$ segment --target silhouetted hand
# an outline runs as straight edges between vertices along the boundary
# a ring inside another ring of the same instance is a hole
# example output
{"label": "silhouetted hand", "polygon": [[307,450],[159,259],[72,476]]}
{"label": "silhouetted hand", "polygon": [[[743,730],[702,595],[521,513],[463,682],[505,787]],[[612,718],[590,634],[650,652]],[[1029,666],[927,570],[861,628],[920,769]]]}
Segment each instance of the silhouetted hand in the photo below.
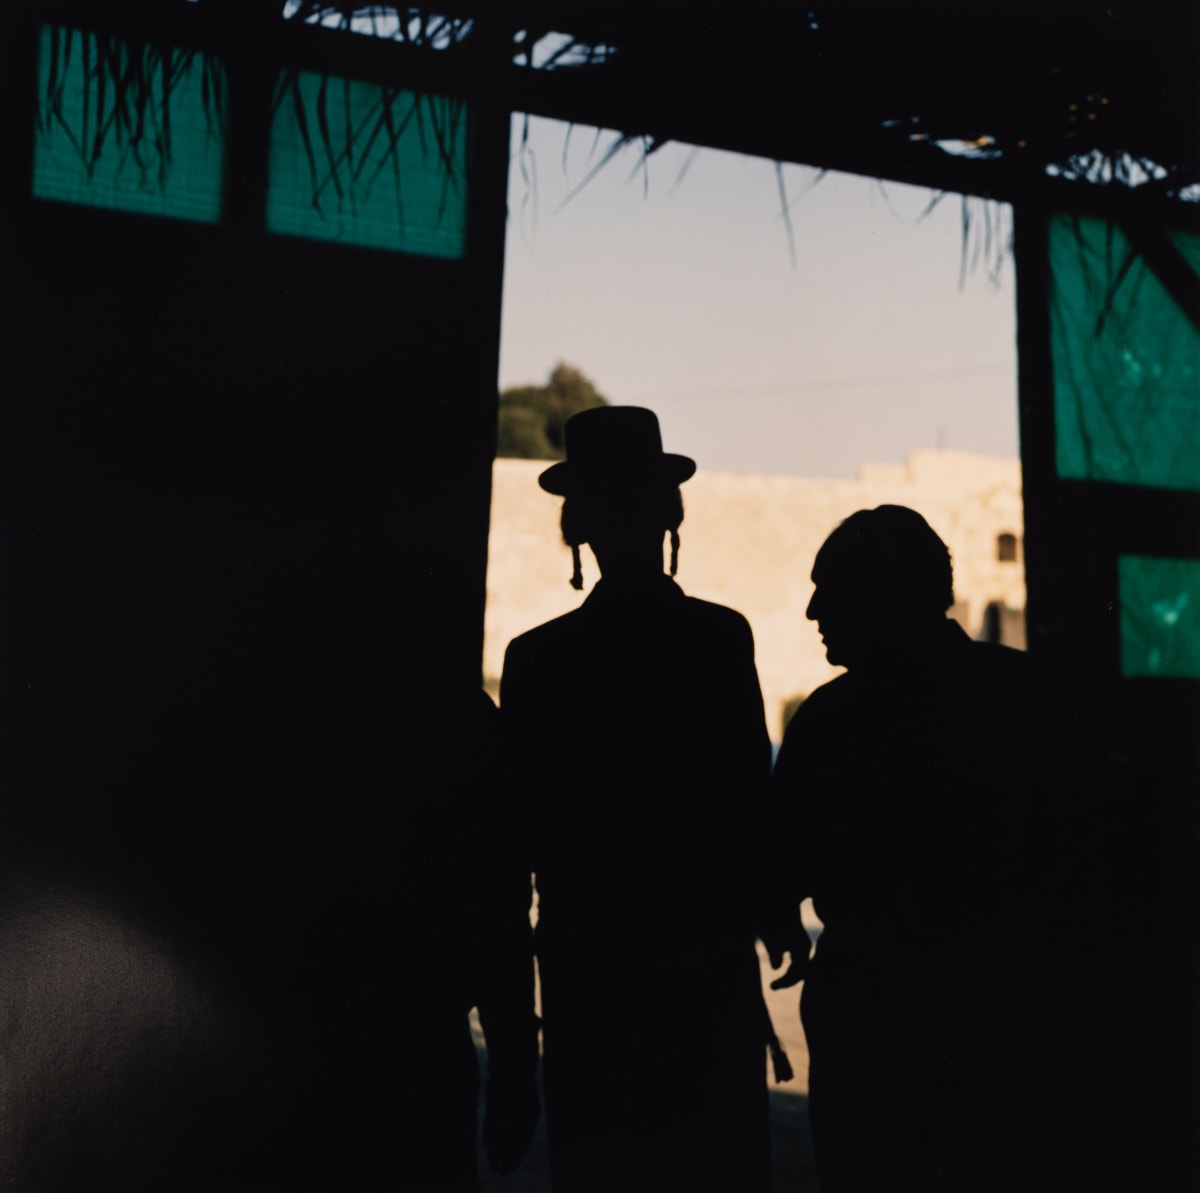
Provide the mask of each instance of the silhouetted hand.
{"label": "silhouetted hand", "polygon": [[777,971],[787,965],[786,971],[770,982],[770,989],[775,990],[785,989],[795,986],[805,979],[810,962],[810,946],[807,940],[802,944],[797,943],[790,947],[782,948],[763,941],[767,948],[769,964]]}

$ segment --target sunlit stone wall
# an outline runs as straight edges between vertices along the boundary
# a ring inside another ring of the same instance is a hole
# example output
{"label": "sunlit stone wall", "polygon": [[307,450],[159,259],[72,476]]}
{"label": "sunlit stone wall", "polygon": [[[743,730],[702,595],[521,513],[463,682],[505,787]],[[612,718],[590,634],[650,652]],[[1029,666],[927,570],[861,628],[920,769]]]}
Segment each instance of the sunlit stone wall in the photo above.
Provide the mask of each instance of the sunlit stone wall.
{"label": "sunlit stone wall", "polygon": [[[1023,528],[1019,461],[948,451],[919,451],[903,465],[865,464],[854,480],[720,474],[701,471],[683,487],[685,509],[678,579],[686,593],[740,609],[753,627],[768,723],[773,739],[781,737],[785,707],[840,672],[826,662],[816,627],[803,616],[813,590],[809,575],[816,551],[837,523],[857,510],[887,503],[907,505],[921,512],[950,547],[955,565],[956,616],[974,637],[983,636],[987,605],[1011,612],[1002,617],[1004,640],[1020,644],[1020,612],[1024,607]],[[485,626],[484,680],[495,695],[508,640],[525,630],[577,606],[583,597],[569,586],[571,559],[557,528],[561,501],[539,489],[536,478],[544,462],[502,459],[495,462]],[[998,538],[1006,533],[1017,538],[1016,560],[1000,560]],[[599,575],[587,548],[583,552],[586,591]]]}

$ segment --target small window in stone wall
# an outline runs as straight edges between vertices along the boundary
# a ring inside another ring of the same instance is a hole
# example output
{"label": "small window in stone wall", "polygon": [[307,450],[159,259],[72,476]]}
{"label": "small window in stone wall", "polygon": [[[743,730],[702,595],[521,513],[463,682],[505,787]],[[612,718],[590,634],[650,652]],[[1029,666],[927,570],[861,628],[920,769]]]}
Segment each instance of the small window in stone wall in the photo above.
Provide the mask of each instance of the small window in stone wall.
{"label": "small window in stone wall", "polygon": [[1018,541],[1016,535],[1009,532],[1003,532],[997,536],[996,545],[996,559],[1001,562],[1016,562],[1018,557]]}

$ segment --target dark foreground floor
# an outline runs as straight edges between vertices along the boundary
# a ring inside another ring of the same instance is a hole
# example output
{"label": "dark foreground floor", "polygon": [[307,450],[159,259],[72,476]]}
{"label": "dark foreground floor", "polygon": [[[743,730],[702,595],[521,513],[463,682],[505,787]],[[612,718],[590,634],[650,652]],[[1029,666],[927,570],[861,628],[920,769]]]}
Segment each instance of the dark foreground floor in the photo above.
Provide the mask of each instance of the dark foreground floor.
{"label": "dark foreground floor", "polygon": [[[780,991],[770,991],[769,983],[772,973],[760,945],[760,958],[764,980],[764,993],[776,1033],[790,1060],[796,1076],[786,1084],[770,1083],[770,1104],[774,1193],[818,1193],[808,1114],[807,1084],[808,1054],[798,1009],[799,988]],[[506,1179],[488,1177],[482,1180],[481,1193],[550,1193],[544,1120],[539,1126],[529,1153],[520,1168]],[[472,1020],[481,1073],[485,1072],[486,1050],[477,1019],[473,1015]],[[486,1177],[486,1167],[480,1151],[480,1178]],[[811,937],[816,935],[820,925],[808,923]]]}
{"label": "dark foreground floor", "polygon": [[[786,1093],[782,1088],[772,1088],[770,1092],[774,1186],[775,1193],[819,1193],[814,1168],[806,1095]],[[529,1153],[518,1170],[506,1179],[491,1177],[482,1181],[481,1190],[485,1193],[549,1193],[550,1188],[546,1147],[545,1125],[541,1122]],[[486,1054],[480,1048],[480,1065],[486,1065]],[[481,1176],[485,1172],[481,1151]]]}

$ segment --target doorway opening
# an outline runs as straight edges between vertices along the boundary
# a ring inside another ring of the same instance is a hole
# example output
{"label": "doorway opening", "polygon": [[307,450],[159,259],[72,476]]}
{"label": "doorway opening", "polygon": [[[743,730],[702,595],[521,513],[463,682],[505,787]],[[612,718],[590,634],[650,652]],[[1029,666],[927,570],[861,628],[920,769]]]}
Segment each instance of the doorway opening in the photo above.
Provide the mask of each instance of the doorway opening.
{"label": "doorway opening", "polygon": [[[1023,527],[1017,423],[1015,306],[1008,206],[676,143],[648,152],[615,132],[516,115],[513,122],[499,384],[502,394],[544,389],[560,365],[611,404],[646,406],[658,415],[666,449],[694,456],[700,469],[685,487],[679,581],[687,593],[738,608],[752,622],[770,735],[780,741],[788,707],[838,672],[827,663],[815,628],[805,617],[814,552],[838,521],[857,509],[891,502],[916,507],[951,547],[956,569],[956,616],[974,638],[987,635],[986,609],[1024,610],[1023,562],[998,558],[997,539]],[[494,473],[484,664],[485,682],[494,693],[510,638],[579,604],[557,525],[559,504],[537,487],[537,460],[499,458]]]}

